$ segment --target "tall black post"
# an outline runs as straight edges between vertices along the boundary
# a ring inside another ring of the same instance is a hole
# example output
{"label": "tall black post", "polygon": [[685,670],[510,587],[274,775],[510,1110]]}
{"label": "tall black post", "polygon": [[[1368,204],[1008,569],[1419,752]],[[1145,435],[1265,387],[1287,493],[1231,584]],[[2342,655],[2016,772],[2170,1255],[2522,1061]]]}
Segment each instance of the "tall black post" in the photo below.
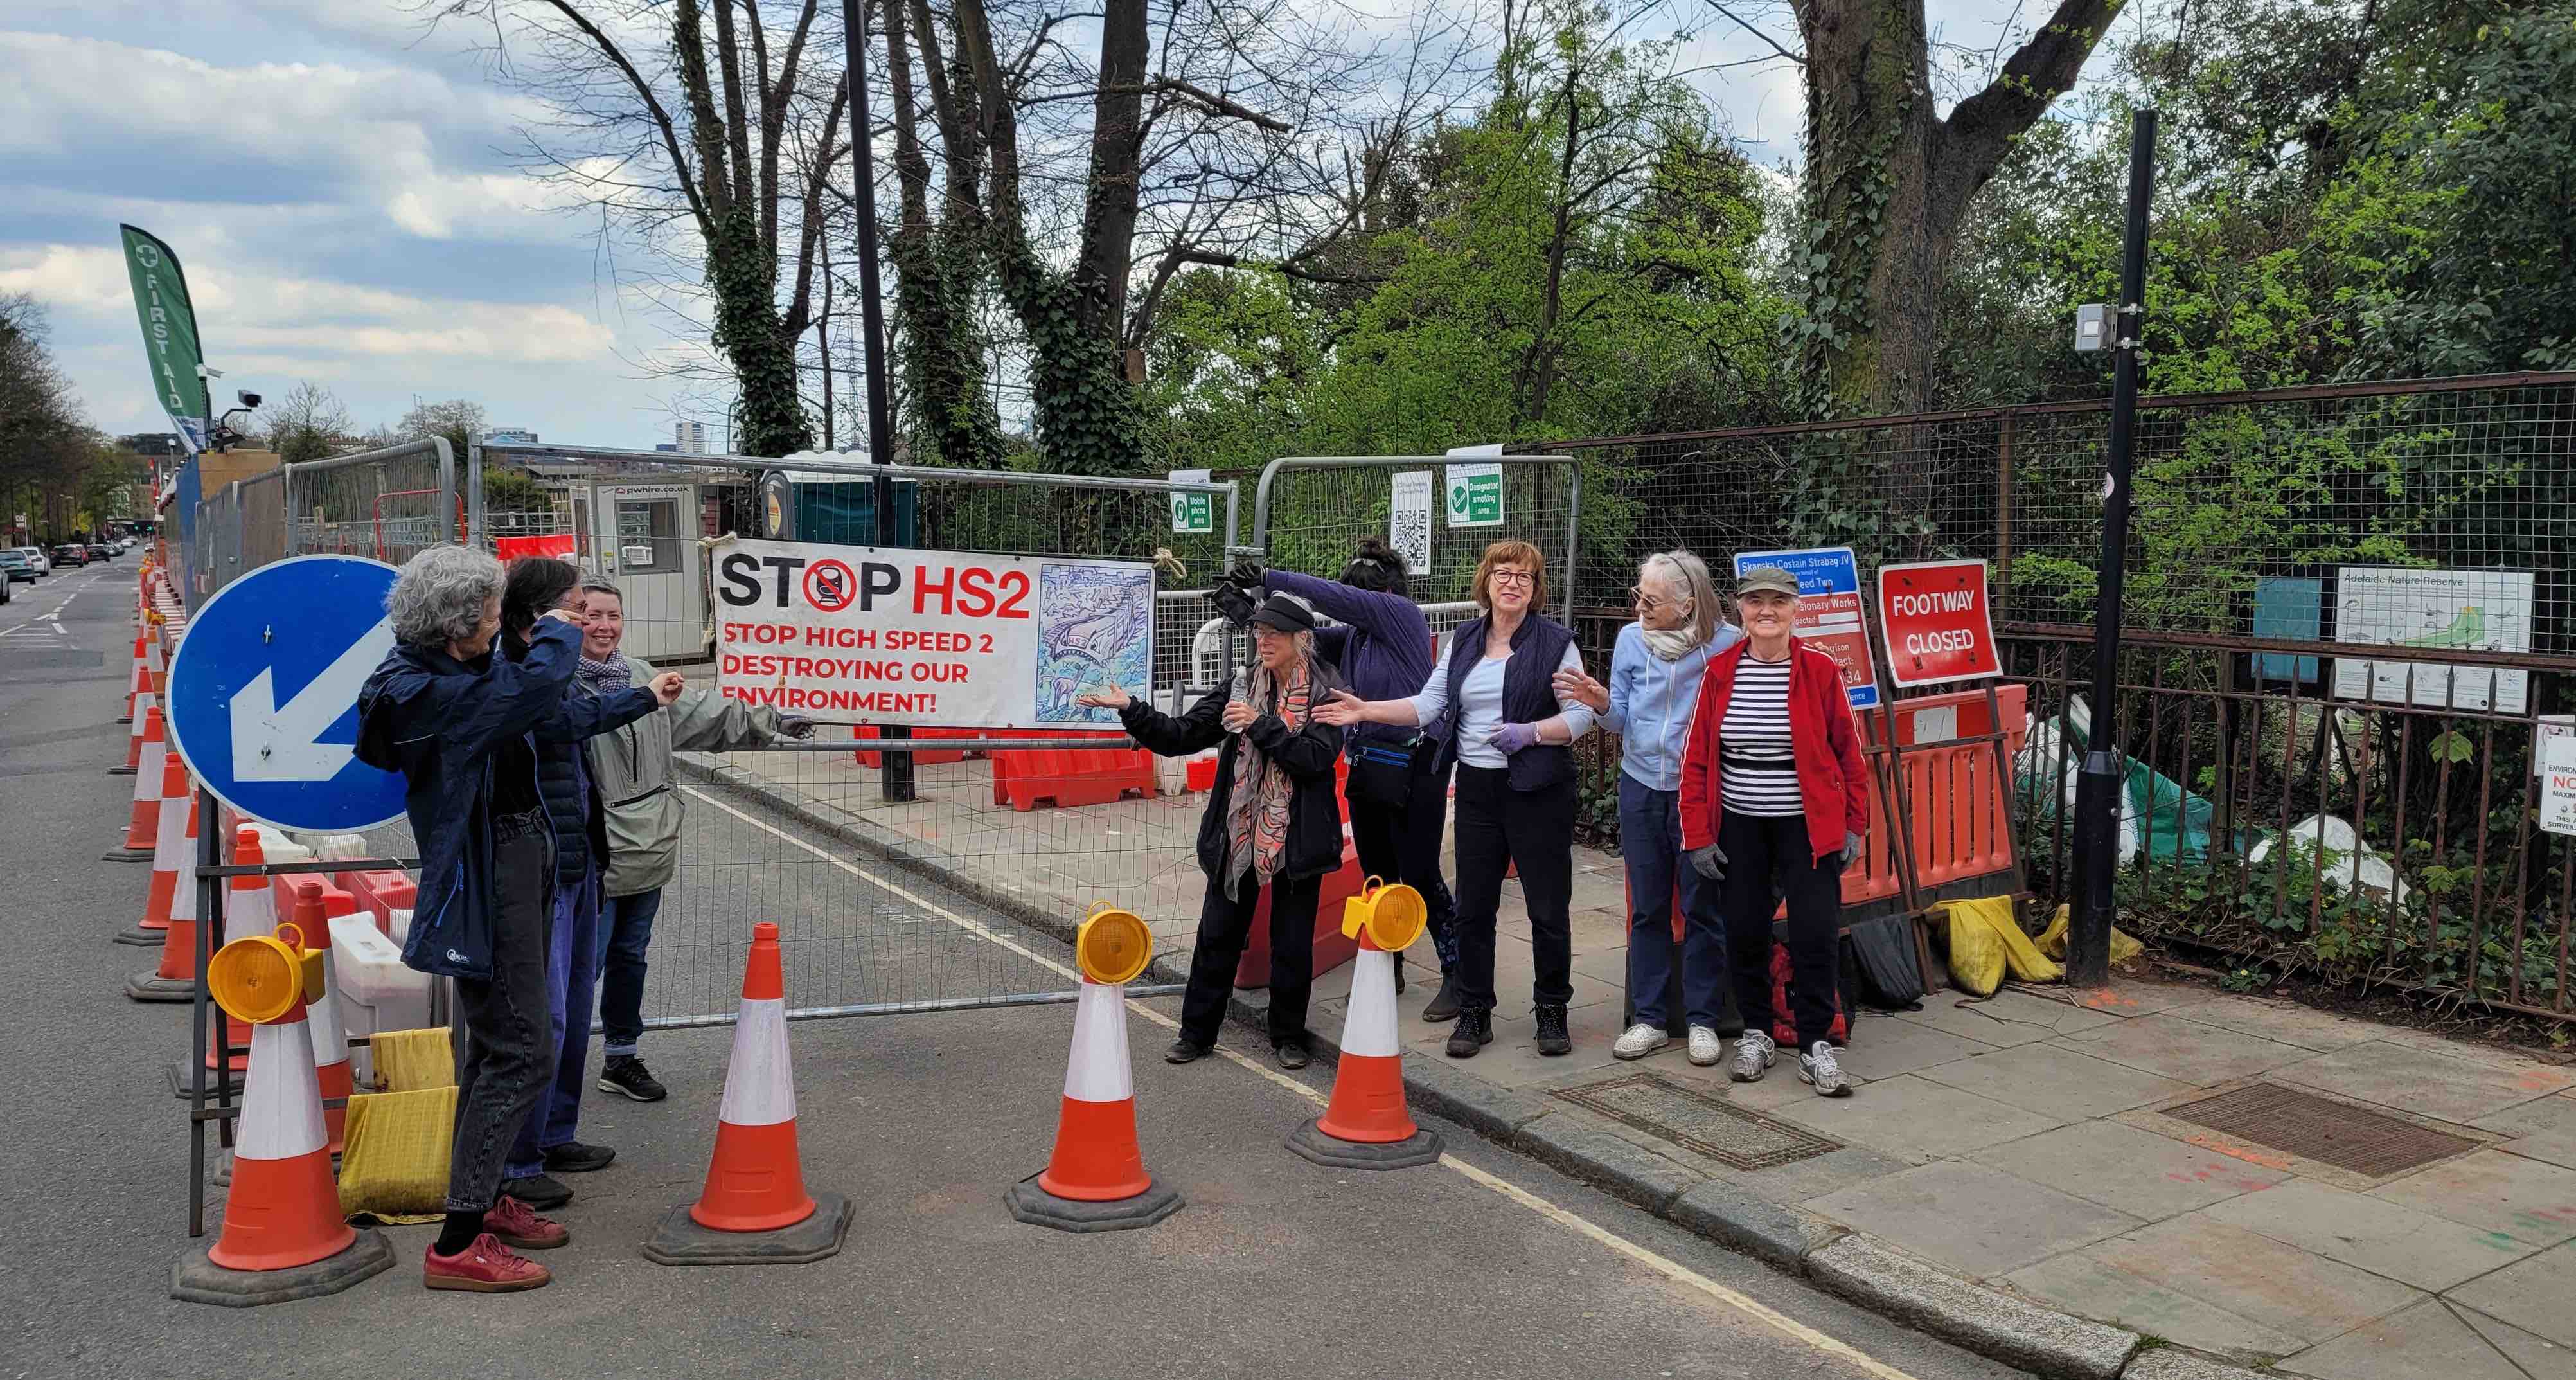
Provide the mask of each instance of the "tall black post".
{"label": "tall black post", "polygon": [[2110,939],[2115,920],[2118,822],[2125,781],[2119,758],[2117,669],[2131,505],[2133,449],[2157,112],[2151,108],[2134,113],[2120,302],[2114,315],[2114,379],[2094,645],[2090,731],[2078,782],[2073,856],[2078,886],[2078,906],[2070,937],[2067,978],[2071,986],[2099,986],[2108,981]]}
{"label": "tall black post", "polygon": [[[846,68],[854,157],[854,204],[857,215],[857,255],[860,274],[869,455],[873,464],[891,464],[892,441],[885,362],[885,342],[874,201],[872,126],[869,112],[864,5],[860,0],[843,0]],[[882,753],[881,799],[892,804],[915,800],[914,758],[908,751]],[[883,547],[897,546],[899,533],[893,483],[881,475],[872,484],[875,545]],[[909,728],[887,726],[879,729],[882,740],[909,739]]]}

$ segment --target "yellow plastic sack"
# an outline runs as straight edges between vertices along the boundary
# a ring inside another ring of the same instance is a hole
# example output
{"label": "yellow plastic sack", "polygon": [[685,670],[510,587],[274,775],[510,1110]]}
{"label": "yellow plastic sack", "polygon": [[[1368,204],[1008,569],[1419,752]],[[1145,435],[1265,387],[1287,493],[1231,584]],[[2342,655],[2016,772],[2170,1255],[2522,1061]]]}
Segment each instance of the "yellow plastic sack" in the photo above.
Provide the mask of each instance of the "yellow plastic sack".
{"label": "yellow plastic sack", "polygon": [[[2070,907],[2062,903],[2057,909],[2050,924],[2034,942],[2049,957],[2062,960],[2066,957],[2070,919]],[[2140,955],[2144,949],[2142,943],[2114,927],[2111,934],[2109,960],[2113,964],[2124,963]]]}
{"label": "yellow plastic sack", "polygon": [[413,1223],[440,1220],[448,1186],[457,1091],[452,1082],[446,1087],[353,1096],[348,1103],[338,1188],[340,1208],[344,1215],[366,1214],[386,1223]]}
{"label": "yellow plastic sack", "polygon": [[2062,979],[2062,967],[2042,953],[2018,927],[2010,897],[1992,897],[1950,902],[1946,907],[1949,960],[1952,976],[1962,987],[1978,995],[1990,995],[1999,988],[2006,974],[2025,982],[2052,982]]}
{"label": "yellow plastic sack", "polygon": [[369,1037],[372,1062],[378,1078],[388,1092],[413,1091],[455,1086],[455,1066],[450,1031],[442,1026],[429,1028],[375,1033]]}

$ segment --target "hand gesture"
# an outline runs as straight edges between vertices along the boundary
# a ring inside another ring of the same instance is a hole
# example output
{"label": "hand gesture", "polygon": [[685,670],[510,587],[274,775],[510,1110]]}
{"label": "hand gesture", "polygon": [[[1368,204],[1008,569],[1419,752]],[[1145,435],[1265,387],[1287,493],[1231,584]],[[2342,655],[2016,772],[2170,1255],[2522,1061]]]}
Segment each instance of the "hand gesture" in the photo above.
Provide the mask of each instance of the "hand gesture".
{"label": "hand gesture", "polygon": [[1109,685],[1085,691],[1076,697],[1076,703],[1081,706],[1122,710],[1132,703],[1132,697],[1120,686]]}
{"label": "hand gesture", "polygon": [[684,679],[679,672],[664,671],[656,675],[649,687],[661,706],[667,708],[679,698],[685,685]]}
{"label": "hand gesture", "polygon": [[1348,691],[1334,690],[1327,701],[1312,708],[1312,717],[1317,721],[1334,727],[1344,727],[1364,721],[1366,702]]}
{"label": "hand gesture", "polygon": [[1607,712],[1609,707],[1609,692],[1605,685],[1577,666],[1557,670],[1552,679],[1552,686],[1560,701],[1579,702],[1598,712]]}
{"label": "hand gesture", "polygon": [[782,736],[798,740],[811,739],[817,730],[817,721],[808,716],[800,714],[783,714],[779,716],[777,732]]}
{"label": "hand gesture", "polygon": [[1536,726],[1526,723],[1505,723],[1497,726],[1489,735],[1488,741],[1508,757],[1534,744],[1539,741]]}
{"label": "hand gesture", "polygon": [[1222,714],[1221,723],[1228,733],[1240,733],[1259,717],[1250,704],[1236,700],[1228,702]]}
{"label": "hand gesture", "polygon": [[558,608],[547,610],[543,616],[558,619],[577,628],[586,628],[586,620],[579,611]]}

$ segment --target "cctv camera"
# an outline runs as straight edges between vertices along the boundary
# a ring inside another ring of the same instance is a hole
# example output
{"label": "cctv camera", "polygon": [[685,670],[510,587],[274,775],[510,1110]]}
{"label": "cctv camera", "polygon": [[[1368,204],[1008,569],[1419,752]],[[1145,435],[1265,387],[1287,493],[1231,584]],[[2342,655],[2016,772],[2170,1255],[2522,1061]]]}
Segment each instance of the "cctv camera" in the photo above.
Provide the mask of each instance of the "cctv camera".
{"label": "cctv camera", "polygon": [[255,409],[261,404],[261,395],[247,391],[237,391],[237,399],[243,407]]}

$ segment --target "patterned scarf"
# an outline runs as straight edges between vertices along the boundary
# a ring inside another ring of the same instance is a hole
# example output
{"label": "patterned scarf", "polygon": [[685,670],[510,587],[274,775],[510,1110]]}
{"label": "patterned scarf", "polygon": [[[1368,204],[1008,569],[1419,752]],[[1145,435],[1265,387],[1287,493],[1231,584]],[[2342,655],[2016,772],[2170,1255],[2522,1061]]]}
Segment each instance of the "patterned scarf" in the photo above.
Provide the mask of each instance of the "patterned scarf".
{"label": "patterned scarf", "polygon": [[1695,621],[1674,629],[1640,628],[1649,651],[1664,662],[1678,662],[1701,644]]}
{"label": "patterned scarf", "polygon": [[[1237,882],[1248,873],[1256,886],[1267,885],[1282,867],[1293,783],[1285,769],[1256,750],[1248,736],[1237,736],[1233,778],[1227,811],[1228,854],[1225,873],[1226,895],[1238,899]],[[1277,713],[1291,733],[1302,731],[1308,722],[1311,670],[1302,660],[1283,687],[1277,684],[1268,668],[1255,666],[1250,681],[1247,701],[1257,707],[1277,701]]]}
{"label": "patterned scarf", "polygon": [[595,660],[585,654],[579,658],[576,673],[577,680],[594,695],[605,696],[629,688],[631,681],[631,666],[621,651],[612,650],[605,660]]}

